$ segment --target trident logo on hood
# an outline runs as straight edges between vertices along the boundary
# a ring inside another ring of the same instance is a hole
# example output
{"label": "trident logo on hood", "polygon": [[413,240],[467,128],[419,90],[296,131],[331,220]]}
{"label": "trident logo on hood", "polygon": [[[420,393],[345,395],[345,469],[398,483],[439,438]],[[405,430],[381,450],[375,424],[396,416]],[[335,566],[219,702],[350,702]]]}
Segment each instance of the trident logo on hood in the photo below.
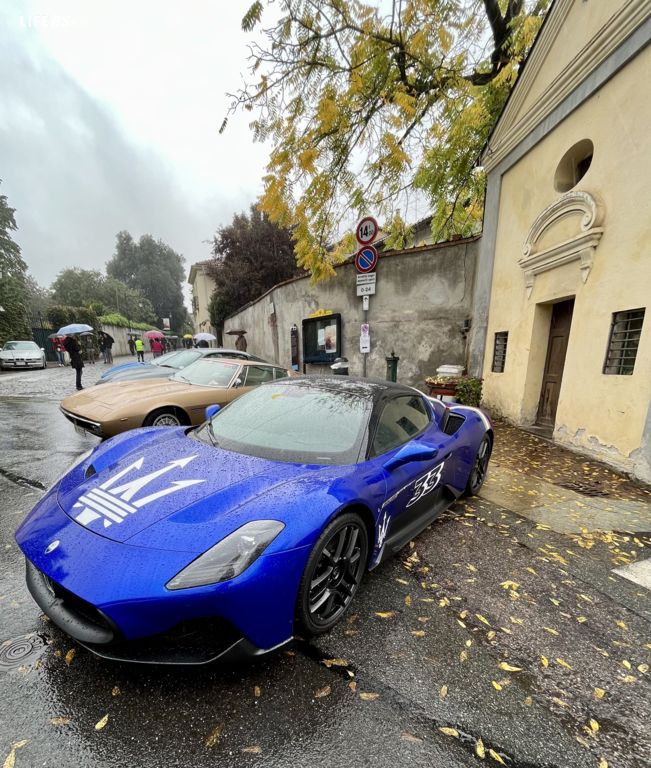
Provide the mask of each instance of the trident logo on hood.
{"label": "trident logo on hood", "polygon": [[114,488],[118,481],[133,470],[142,468],[144,457],[140,458],[96,488],[81,496],[72,508],[82,508],[75,520],[84,526],[103,518],[103,525],[106,529],[114,523],[120,523],[129,515],[134,513],[140,508],[158,499],[182,489],[206,481],[201,479],[172,481],[170,485],[163,489],[132,501],[133,497],[141,490],[157,478],[176,468],[183,468],[198,455],[171,461],[164,467],[144,476],[136,478]]}

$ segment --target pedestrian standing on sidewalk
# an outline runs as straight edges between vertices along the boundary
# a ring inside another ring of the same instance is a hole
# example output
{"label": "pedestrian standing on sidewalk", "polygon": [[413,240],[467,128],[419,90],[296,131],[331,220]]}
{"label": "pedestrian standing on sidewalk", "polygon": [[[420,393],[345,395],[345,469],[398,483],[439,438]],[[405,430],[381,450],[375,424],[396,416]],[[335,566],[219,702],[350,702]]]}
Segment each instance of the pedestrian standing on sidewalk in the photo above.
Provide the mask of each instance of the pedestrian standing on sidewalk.
{"label": "pedestrian standing on sidewalk", "polygon": [[163,352],[163,345],[160,339],[155,338],[151,340],[151,350],[154,358],[160,357]]}
{"label": "pedestrian standing on sidewalk", "polygon": [[104,340],[105,338],[105,347],[106,351],[107,363],[113,365],[113,357],[112,352],[113,340],[111,336],[105,335]]}
{"label": "pedestrian standing on sidewalk", "polygon": [[144,345],[142,339],[138,338],[135,341],[135,348],[137,355],[137,362],[144,362]]}
{"label": "pedestrian standing on sidewalk", "polygon": [[129,337],[128,341],[128,345],[130,353],[133,357],[135,354],[135,345],[134,341],[132,337]]}
{"label": "pedestrian standing on sidewalk", "polygon": [[66,336],[64,342],[64,346],[70,357],[71,367],[75,369],[76,373],[76,389],[79,390],[84,389],[81,383],[82,377],[82,370],[84,366],[79,345],[73,336]]}
{"label": "pedestrian standing on sidewalk", "polygon": [[58,361],[58,367],[65,367],[65,350],[63,342],[65,337],[54,337],[54,347],[55,351]]}

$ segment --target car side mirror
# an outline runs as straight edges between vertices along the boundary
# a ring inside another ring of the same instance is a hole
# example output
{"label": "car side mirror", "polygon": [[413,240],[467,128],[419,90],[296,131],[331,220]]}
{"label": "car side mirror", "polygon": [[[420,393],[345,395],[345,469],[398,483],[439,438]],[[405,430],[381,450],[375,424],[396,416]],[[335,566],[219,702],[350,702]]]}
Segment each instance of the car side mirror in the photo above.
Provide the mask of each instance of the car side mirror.
{"label": "car side mirror", "polygon": [[39,349],[43,352],[45,352],[45,349],[42,347]]}
{"label": "car side mirror", "polygon": [[209,420],[221,410],[221,406],[218,404],[213,404],[206,407],[205,412],[205,420]]}
{"label": "car side mirror", "polygon": [[383,464],[384,469],[390,471],[399,466],[416,461],[425,461],[434,459],[438,453],[437,448],[416,442],[410,442],[405,445],[392,457]]}
{"label": "car side mirror", "polygon": [[238,388],[242,386],[244,384],[243,383],[242,379],[238,377],[238,378],[235,379],[234,384],[233,383],[234,388]]}

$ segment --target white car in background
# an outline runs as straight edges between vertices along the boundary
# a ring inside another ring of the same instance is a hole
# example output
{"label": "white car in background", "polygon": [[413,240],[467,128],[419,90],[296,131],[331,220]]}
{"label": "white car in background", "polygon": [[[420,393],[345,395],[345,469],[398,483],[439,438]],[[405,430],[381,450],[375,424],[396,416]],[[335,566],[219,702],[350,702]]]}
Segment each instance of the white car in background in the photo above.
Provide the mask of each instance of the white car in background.
{"label": "white car in background", "polygon": [[32,341],[7,341],[0,352],[0,369],[46,368],[46,359],[45,350]]}

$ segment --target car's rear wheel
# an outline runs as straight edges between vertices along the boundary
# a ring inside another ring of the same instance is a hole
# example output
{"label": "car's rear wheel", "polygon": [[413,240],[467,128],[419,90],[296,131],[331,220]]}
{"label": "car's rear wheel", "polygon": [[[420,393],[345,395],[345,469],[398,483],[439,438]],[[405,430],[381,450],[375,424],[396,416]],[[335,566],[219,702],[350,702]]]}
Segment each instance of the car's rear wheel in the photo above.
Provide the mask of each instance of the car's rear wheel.
{"label": "car's rear wheel", "polygon": [[177,427],[183,425],[184,421],[177,411],[171,408],[166,408],[164,409],[160,409],[148,415],[144,422],[144,426],[154,426]]}
{"label": "car's rear wheel", "polygon": [[478,448],[468,480],[465,492],[468,496],[476,495],[481,488],[485,480],[488,468],[488,465],[492,449],[492,441],[488,435],[484,435]]}
{"label": "car's rear wheel", "polygon": [[323,530],[310,555],[300,584],[296,610],[296,618],[299,628],[311,636],[328,632],[346,613],[361,582],[367,564],[368,548],[368,535],[363,521],[359,515],[353,512],[348,512],[335,519]]}

